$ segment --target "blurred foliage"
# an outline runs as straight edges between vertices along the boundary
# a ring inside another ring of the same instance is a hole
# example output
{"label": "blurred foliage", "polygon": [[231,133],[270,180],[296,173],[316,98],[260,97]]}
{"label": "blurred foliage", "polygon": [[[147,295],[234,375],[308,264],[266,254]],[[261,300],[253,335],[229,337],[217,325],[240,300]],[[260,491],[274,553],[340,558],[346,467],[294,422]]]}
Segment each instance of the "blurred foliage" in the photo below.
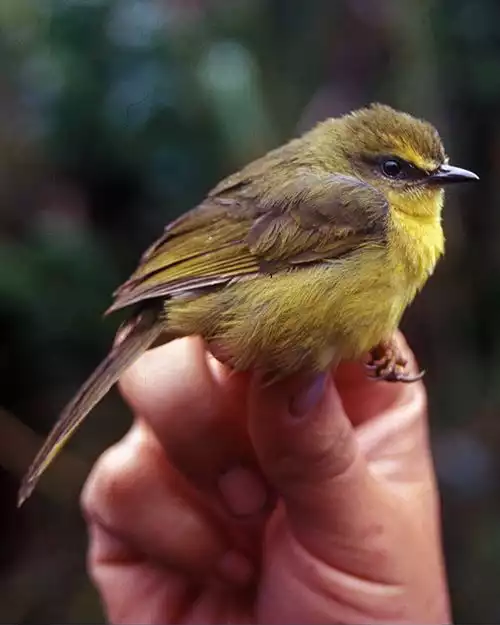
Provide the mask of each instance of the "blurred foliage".
{"label": "blurred foliage", "polygon": [[[1,404],[42,435],[49,428],[61,406],[105,352],[117,326],[117,319],[101,320],[112,291],[132,270],[141,252],[173,217],[194,205],[219,178],[328,115],[335,115],[377,99],[432,120],[440,129],[453,160],[480,173],[482,184],[449,195],[445,217],[448,246],[446,259],[405,319],[404,328],[428,376],[432,433],[443,502],[444,535],[455,622],[496,622],[500,617],[496,580],[500,577],[500,490],[495,478],[500,468],[500,327],[500,216],[499,205],[500,143],[500,4],[495,0],[323,0],[43,0],[1,0],[0,9],[0,344]],[[103,619],[96,596],[84,572],[85,533],[75,500],[41,492],[18,514],[13,507],[19,471],[0,456],[0,496],[2,500],[0,567],[0,622],[99,622]],[[70,447],[87,466],[127,427],[128,415],[115,392],[97,410]],[[35,451],[20,434],[10,439],[22,457]],[[5,423],[0,418],[0,436],[8,436]],[[63,478],[78,482],[76,469]]]}

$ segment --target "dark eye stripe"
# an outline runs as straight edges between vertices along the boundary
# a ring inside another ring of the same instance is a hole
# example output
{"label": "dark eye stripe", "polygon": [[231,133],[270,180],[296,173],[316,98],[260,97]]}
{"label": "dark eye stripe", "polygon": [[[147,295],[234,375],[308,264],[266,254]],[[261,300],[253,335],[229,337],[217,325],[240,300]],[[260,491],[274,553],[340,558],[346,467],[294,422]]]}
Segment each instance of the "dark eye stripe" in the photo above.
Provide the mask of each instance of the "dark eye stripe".
{"label": "dark eye stripe", "polygon": [[415,165],[395,155],[388,154],[386,155],[380,155],[375,157],[371,156],[366,157],[363,159],[376,169],[384,176],[383,168],[385,163],[392,161],[398,163],[400,167],[400,171],[397,177],[389,178],[388,179],[407,181],[419,181],[425,179],[430,173],[419,168]]}

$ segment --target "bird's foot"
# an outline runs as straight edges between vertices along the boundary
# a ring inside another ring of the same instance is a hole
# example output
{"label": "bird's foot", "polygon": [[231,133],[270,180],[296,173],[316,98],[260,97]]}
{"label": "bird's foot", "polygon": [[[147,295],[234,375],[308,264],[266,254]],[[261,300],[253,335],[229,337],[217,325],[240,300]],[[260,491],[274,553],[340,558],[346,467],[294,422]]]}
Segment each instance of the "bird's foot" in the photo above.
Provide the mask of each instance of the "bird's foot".
{"label": "bird's foot", "polygon": [[408,372],[408,360],[403,356],[399,347],[395,341],[390,341],[383,341],[370,351],[368,360],[364,363],[368,371],[368,377],[376,381],[401,382],[410,383],[420,380],[424,376],[425,370],[415,375]]}

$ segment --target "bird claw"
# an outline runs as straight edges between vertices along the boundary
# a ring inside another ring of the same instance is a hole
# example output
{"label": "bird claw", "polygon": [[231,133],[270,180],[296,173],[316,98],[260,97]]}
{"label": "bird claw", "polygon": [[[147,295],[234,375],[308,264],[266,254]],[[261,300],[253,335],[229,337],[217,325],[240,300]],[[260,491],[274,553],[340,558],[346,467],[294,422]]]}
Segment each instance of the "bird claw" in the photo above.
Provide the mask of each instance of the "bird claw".
{"label": "bird claw", "polygon": [[395,382],[412,383],[421,380],[425,374],[425,370],[420,371],[418,374],[413,375],[402,372],[398,372],[394,370],[383,373],[378,373],[375,375],[368,375],[369,379],[376,382],[379,381]]}
{"label": "bird claw", "polygon": [[412,374],[407,371],[407,361],[402,355],[394,342],[384,342],[375,347],[370,353],[370,361],[363,363],[368,371],[367,377],[374,381],[396,382],[411,383],[421,380],[425,374],[424,369],[416,374]]}

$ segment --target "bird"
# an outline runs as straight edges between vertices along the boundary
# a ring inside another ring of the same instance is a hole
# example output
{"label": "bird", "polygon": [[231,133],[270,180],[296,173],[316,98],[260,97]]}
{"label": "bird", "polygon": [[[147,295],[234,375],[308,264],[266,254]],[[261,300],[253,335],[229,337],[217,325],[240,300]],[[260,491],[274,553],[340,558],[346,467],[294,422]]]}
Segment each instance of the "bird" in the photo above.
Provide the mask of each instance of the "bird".
{"label": "bird", "polygon": [[299,372],[324,373],[344,359],[364,359],[368,375],[376,380],[411,383],[424,374],[410,375],[395,338],[403,313],[430,277],[444,252],[442,217],[445,186],[480,179],[473,172],[451,165],[438,132],[430,123],[384,104],[374,103],[363,108],[317,123],[313,128],[243,167],[217,184],[199,204],[166,226],[161,236],[143,254],[134,273],[116,290],[108,313],[127,308],[129,315],[120,330],[121,338],[66,406],[20,484],[18,506],[29,497],[38,481],[81,422],[140,355],[148,349],[185,336],[200,335],[210,353],[234,371],[254,371],[273,382]]}

